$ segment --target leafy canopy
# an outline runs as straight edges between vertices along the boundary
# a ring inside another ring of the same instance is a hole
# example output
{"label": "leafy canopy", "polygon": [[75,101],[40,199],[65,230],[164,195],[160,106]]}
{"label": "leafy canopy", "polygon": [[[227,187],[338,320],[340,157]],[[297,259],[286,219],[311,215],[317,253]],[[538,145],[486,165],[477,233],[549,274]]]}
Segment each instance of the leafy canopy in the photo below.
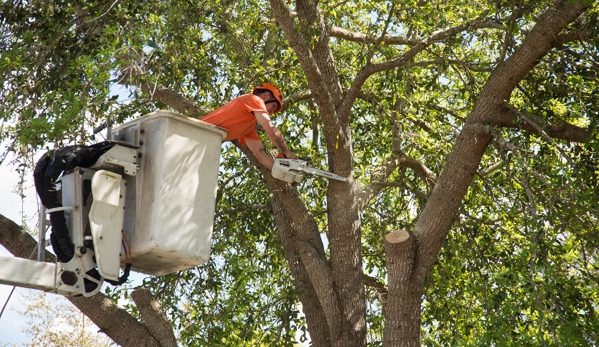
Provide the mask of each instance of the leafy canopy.
{"label": "leafy canopy", "polygon": [[[469,192],[428,281],[423,303],[423,343],[427,345],[538,345],[586,345],[597,341],[599,280],[597,252],[599,246],[597,193],[599,140],[597,136],[599,47],[596,34],[594,41],[575,41],[553,50],[519,85],[509,101],[524,114],[535,115],[556,124],[564,121],[590,130],[591,136],[587,143],[570,143],[518,129],[497,128]],[[265,1],[196,1],[81,2],[57,1],[2,3],[0,17],[1,138],[11,144],[9,150],[28,156],[38,148],[91,140],[88,129],[108,120],[117,123],[165,106],[121,78],[123,72],[142,69],[142,82],[150,86],[160,84],[198,102],[207,109],[213,109],[265,80],[276,82],[288,96],[308,91],[303,71]],[[369,184],[380,163],[400,152],[438,175],[482,87],[497,64],[515,51],[549,2],[470,1],[326,2],[320,4],[327,26],[370,35],[371,39],[351,40],[335,34],[329,42],[343,89],[348,89],[361,66],[397,58],[409,50],[411,42],[480,17],[494,24],[455,32],[396,69],[384,71],[369,78],[353,108],[351,120],[355,177],[363,187]],[[212,258],[208,264],[184,272],[147,280],[145,284],[161,299],[183,345],[293,345],[296,338],[305,340],[305,323],[272,216],[268,192],[256,170],[248,170],[249,161],[229,144],[223,147]],[[362,214],[362,243],[365,273],[385,284],[386,276],[383,236],[392,229],[412,228],[433,184],[410,167],[401,167],[390,176],[383,191],[368,203]],[[311,98],[299,98],[273,119],[295,151],[312,159],[311,166],[326,168],[326,151],[320,114]],[[297,187],[327,240],[326,180],[308,177]],[[368,339],[373,346],[382,344],[384,293],[373,287],[367,287]],[[585,15],[586,25],[597,27],[597,7]],[[313,44],[318,44],[319,32],[312,32]]]}

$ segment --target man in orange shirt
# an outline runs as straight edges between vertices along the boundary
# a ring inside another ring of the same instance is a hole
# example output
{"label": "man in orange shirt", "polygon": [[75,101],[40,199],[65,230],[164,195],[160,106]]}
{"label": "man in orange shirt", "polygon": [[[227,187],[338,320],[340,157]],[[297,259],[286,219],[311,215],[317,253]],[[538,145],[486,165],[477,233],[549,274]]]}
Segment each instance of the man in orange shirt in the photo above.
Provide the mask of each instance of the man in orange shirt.
{"label": "man in orange shirt", "polygon": [[247,145],[260,162],[271,170],[275,161],[266,152],[256,130],[256,123],[259,123],[265,131],[269,138],[279,150],[283,154],[288,158],[297,159],[297,155],[290,151],[281,132],[271,122],[270,115],[280,111],[283,103],[283,95],[279,88],[270,83],[264,83],[254,88],[252,94],[245,94],[234,99],[225,105],[204,116],[201,120],[208,123],[225,128],[227,131],[227,136],[222,142],[237,139],[243,145]]}

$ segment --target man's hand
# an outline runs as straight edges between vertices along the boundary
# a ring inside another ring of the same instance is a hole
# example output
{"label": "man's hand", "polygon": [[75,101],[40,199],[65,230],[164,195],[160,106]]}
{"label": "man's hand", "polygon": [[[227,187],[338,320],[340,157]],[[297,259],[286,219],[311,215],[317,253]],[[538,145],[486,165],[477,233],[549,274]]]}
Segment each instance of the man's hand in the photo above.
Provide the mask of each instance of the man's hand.
{"label": "man's hand", "polygon": [[286,152],[288,153],[284,153],[284,155],[286,158],[295,159],[299,159],[299,157],[294,153],[290,151]]}

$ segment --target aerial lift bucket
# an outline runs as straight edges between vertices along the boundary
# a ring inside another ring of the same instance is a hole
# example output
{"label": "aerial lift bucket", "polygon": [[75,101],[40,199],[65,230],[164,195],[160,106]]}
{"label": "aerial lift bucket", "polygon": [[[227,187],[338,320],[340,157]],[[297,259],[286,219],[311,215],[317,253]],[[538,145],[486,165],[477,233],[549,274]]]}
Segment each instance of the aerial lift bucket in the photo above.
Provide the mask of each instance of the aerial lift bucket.
{"label": "aerial lift bucket", "polygon": [[226,135],[224,130],[207,123],[166,111],[159,111],[112,129],[112,139],[126,142],[139,146],[137,157],[140,172],[135,176],[124,177],[127,183],[127,199],[125,203],[124,231],[131,244],[133,264],[132,269],[149,275],[161,275],[189,268],[203,263],[209,260],[218,180],[221,142]]}
{"label": "aerial lift bucket", "polygon": [[[0,282],[64,294],[90,296],[98,292],[104,279],[118,280],[119,268],[125,263],[125,249],[121,246],[123,233],[130,244],[132,269],[150,275],[161,275],[189,268],[205,262],[209,259],[216,197],[221,141],[227,136],[224,129],[168,111],[158,111],[114,128],[110,139],[115,145],[100,157],[95,164],[85,168],[77,167],[62,175],[62,206],[45,212],[64,211],[70,235],[74,244],[75,256],[67,263],[43,263],[43,251],[38,252],[38,261],[9,257],[0,257]],[[40,218],[40,247],[46,247],[45,235],[47,221],[44,212]],[[90,281],[98,284],[92,291],[85,288]],[[97,268],[98,276],[89,276]]]}

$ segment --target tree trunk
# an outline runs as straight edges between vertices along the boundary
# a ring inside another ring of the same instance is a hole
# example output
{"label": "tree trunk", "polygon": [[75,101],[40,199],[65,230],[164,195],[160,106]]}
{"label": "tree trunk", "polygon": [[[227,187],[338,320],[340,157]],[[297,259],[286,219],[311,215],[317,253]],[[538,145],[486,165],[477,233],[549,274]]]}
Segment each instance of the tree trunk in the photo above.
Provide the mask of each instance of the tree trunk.
{"label": "tree trunk", "polygon": [[418,246],[415,238],[411,237],[406,242],[395,244],[385,242],[385,247],[388,275],[388,283],[389,289],[386,306],[385,317],[384,346],[388,347],[399,346],[415,347],[420,345],[420,329],[421,303],[424,284],[414,277],[413,273]]}
{"label": "tree trunk", "polygon": [[279,198],[276,194],[271,199],[275,221],[277,225],[286,257],[290,267],[295,286],[299,293],[299,297],[302,304],[302,310],[305,314],[306,320],[310,334],[310,339],[313,345],[322,347],[331,346],[330,335],[329,329],[327,324],[321,324],[327,320],[311,280],[299,252],[295,246],[299,241],[297,236],[297,232],[293,229],[291,219],[285,211]]}

